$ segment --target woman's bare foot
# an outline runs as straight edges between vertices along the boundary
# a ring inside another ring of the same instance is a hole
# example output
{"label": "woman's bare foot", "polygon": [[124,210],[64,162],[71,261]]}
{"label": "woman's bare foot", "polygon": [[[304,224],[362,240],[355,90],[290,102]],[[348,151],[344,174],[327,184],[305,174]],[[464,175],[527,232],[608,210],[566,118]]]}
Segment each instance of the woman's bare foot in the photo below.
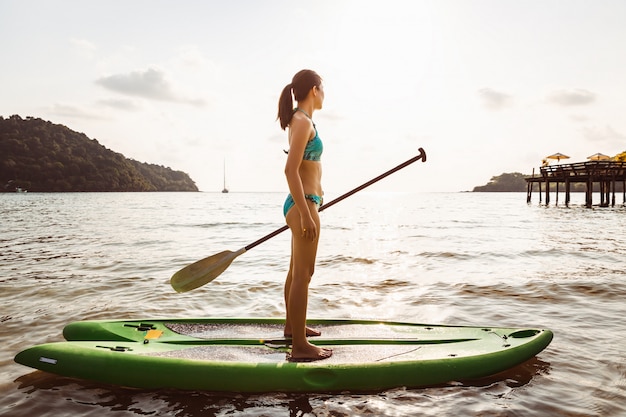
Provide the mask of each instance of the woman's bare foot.
{"label": "woman's bare foot", "polygon": [[291,362],[309,362],[327,359],[331,357],[334,352],[330,349],[317,347],[311,344],[309,344],[303,348],[300,348],[296,353],[293,347],[291,352],[287,354],[287,360]]}
{"label": "woman's bare foot", "polygon": [[[321,331],[307,327],[306,328],[306,336],[309,337],[316,337],[321,335]],[[284,331],[284,335],[286,338],[290,338],[292,337],[292,333],[286,329]]]}

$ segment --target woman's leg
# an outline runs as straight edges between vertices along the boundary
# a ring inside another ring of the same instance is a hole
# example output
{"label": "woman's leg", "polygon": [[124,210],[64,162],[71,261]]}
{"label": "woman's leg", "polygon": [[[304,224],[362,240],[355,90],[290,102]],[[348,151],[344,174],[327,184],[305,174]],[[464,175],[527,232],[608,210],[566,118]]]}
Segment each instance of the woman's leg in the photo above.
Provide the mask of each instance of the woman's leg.
{"label": "woman's leg", "polygon": [[314,346],[306,338],[306,317],[308,301],[308,288],[314,269],[318,243],[320,222],[314,203],[308,201],[318,228],[318,238],[314,241],[303,238],[301,234],[301,225],[299,213],[297,209],[290,210],[285,218],[292,232],[292,253],[290,265],[290,269],[285,286],[287,314],[292,333],[292,359],[325,359],[331,355],[332,351]]}
{"label": "woman's leg", "polygon": [[[291,327],[291,323],[289,311],[289,297],[291,286],[292,281],[293,257],[293,253],[290,257],[290,263],[284,287],[284,297],[286,312],[286,317],[284,329],[284,335],[290,338],[292,334]],[[293,237],[292,240],[292,246],[291,250],[293,251]]]}
{"label": "woman's leg", "polygon": [[[289,268],[287,276],[284,287],[284,296],[286,311],[286,317],[284,331],[284,335],[287,337],[292,337],[291,322],[289,314],[289,297],[291,286],[292,280],[293,256],[291,256]],[[321,331],[307,327],[306,328],[306,336],[310,337],[313,336],[321,336]],[[292,251],[293,249],[293,242],[292,244]]]}

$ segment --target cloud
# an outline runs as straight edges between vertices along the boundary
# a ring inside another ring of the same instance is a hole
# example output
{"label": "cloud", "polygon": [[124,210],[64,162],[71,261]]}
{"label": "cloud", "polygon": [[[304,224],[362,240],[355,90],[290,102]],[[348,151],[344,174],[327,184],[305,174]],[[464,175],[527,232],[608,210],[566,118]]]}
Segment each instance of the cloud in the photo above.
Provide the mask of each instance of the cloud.
{"label": "cloud", "polygon": [[103,100],[98,100],[98,104],[108,107],[126,111],[135,111],[140,109],[140,106],[136,102],[132,100],[120,99],[101,99]]}
{"label": "cloud", "polygon": [[56,115],[66,117],[82,119],[93,120],[102,120],[107,119],[102,114],[94,112],[90,112],[81,107],[76,106],[68,104],[56,103],[49,109],[49,113]]}
{"label": "cloud", "polygon": [[207,68],[211,68],[212,64],[210,60],[206,57],[198,47],[194,45],[186,45],[179,48],[179,53],[175,60],[181,65],[185,67],[190,68],[195,70]]}
{"label": "cloud", "polygon": [[95,81],[97,84],[112,91],[128,95],[154,100],[180,103],[189,104],[194,106],[201,107],[206,104],[204,100],[196,98],[188,97],[175,91],[172,85],[168,80],[164,72],[151,68],[145,71],[136,71],[125,74],[118,74],[100,78]]}
{"label": "cloud", "polygon": [[623,144],[626,140],[626,135],[618,132],[610,126],[606,125],[608,126],[600,127],[594,126],[590,127],[586,127],[582,129],[583,135],[585,139],[591,142],[597,143],[598,142],[603,142],[609,144]]}
{"label": "cloud", "polygon": [[502,92],[500,92],[490,88],[481,88],[478,92],[483,101],[483,105],[490,110],[500,110],[504,108],[509,107],[512,101],[512,96]]}
{"label": "cloud", "polygon": [[576,106],[587,105],[593,103],[596,99],[596,95],[588,90],[580,89],[574,89],[570,90],[558,90],[553,92],[548,95],[548,101],[554,104],[565,106]]}
{"label": "cloud", "polygon": [[586,122],[591,119],[588,116],[580,114],[573,114],[568,117],[573,121],[578,122]]}
{"label": "cloud", "polygon": [[89,41],[83,39],[79,39],[71,38],[70,41],[71,45],[82,55],[88,58],[93,58],[96,51],[96,45]]}

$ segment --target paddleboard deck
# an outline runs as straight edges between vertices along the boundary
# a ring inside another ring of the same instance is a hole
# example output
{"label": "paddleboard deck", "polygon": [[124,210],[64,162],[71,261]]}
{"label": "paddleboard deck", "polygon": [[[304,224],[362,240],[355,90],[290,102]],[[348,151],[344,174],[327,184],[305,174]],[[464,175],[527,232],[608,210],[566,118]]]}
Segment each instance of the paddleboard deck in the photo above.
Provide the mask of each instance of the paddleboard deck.
{"label": "paddleboard deck", "polygon": [[86,321],[69,324],[62,332],[68,341],[35,346],[18,354],[15,359],[18,363],[55,374],[139,388],[165,388],[241,392],[271,392],[360,391],[381,390],[399,386],[420,387],[489,376],[513,367],[535,356],[549,345],[553,336],[552,331],[544,329],[453,326],[355,320],[309,320],[308,324],[323,332],[321,336],[310,338],[311,343],[333,349],[333,356],[323,361],[296,363],[286,361],[290,340],[283,335],[283,321],[279,319],[181,319]]}

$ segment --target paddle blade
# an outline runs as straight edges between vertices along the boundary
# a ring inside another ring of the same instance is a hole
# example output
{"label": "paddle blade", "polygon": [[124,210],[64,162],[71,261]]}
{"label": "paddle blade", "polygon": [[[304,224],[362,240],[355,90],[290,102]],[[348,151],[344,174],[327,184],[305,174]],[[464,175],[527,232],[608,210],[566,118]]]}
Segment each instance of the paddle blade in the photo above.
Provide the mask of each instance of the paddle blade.
{"label": "paddle blade", "polygon": [[175,273],[172,277],[170,281],[171,286],[178,292],[186,292],[207,284],[216,278],[227,269],[234,259],[245,252],[245,247],[235,252],[227,250],[203,259],[189,265]]}

